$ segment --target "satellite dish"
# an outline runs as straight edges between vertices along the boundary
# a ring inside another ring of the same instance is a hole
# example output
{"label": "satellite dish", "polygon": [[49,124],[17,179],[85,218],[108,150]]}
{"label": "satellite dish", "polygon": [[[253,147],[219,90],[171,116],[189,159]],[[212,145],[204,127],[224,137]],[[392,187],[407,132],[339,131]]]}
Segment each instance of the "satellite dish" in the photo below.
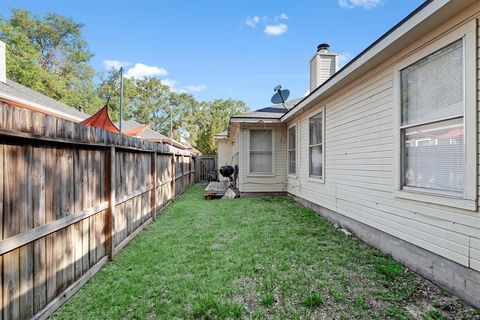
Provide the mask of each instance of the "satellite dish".
{"label": "satellite dish", "polygon": [[271,101],[274,104],[280,104],[280,103],[286,108],[285,104],[284,104],[287,100],[290,94],[290,91],[286,89],[280,89],[282,88],[281,85],[279,85],[275,87],[274,90],[276,93],[272,96]]}

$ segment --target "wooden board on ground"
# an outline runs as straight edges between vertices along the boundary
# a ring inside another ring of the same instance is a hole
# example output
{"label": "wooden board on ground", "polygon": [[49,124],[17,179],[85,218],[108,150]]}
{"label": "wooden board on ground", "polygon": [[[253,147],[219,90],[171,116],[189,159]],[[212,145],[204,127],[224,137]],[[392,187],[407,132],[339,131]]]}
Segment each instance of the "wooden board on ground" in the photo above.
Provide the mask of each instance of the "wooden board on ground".
{"label": "wooden board on ground", "polygon": [[204,193],[205,199],[210,200],[216,198],[220,198],[224,196],[226,191],[227,191],[229,182],[228,181],[224,181],[220,182],[212,181],[207,186],[204,191]]}

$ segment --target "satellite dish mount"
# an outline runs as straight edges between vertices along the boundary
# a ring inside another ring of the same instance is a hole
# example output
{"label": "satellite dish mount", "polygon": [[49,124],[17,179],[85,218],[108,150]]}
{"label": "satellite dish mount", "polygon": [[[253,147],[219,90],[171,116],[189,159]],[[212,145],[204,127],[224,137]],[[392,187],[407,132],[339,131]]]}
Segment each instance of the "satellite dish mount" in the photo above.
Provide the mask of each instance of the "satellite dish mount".
{"label": "satellite dish mount", "polygon": [[281,85],[277,85],[274,89],[275,94],[272,96],[271,101],[274,104],[280,104],[280,103],[287,109],[288,109],[285,105],[285,103],[287,100],[290,94],[290,91],[286,89],[282,90],[282,86]]}

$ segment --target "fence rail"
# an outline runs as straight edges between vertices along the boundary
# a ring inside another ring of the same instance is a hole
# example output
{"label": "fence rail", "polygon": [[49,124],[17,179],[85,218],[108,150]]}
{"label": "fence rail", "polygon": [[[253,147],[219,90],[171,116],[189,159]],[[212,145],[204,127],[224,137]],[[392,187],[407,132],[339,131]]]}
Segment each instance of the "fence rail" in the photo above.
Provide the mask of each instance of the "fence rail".
{"label": "fence rail", "polygon": [[157,214],[179,194],[195,182],[196,158],[190,152],[172,147],[112,133],[6,105],[0,103],[0,302],[1,308],[0,319],[46,318],[77,290],[146,226],[155,219]]}

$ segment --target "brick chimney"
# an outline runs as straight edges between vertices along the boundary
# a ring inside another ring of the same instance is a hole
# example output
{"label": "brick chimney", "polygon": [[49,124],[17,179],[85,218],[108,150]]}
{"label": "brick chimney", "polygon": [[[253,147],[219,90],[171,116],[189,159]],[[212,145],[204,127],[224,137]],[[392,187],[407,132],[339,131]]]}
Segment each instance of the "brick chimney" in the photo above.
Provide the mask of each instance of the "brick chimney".
{"label": "brick chimney", "polygon": [[6,46],[4,42],[0,41],[0,81],[4,83],[6,83]]}
{"label": "brick chimney", "polygon": [[329,44],[323,43],[319,45],[318,44],[316,53],[313,57],[310,62],[310,93],[315,89],[322,84],[336,72],[338,71],[338,55],[329,51]]}

